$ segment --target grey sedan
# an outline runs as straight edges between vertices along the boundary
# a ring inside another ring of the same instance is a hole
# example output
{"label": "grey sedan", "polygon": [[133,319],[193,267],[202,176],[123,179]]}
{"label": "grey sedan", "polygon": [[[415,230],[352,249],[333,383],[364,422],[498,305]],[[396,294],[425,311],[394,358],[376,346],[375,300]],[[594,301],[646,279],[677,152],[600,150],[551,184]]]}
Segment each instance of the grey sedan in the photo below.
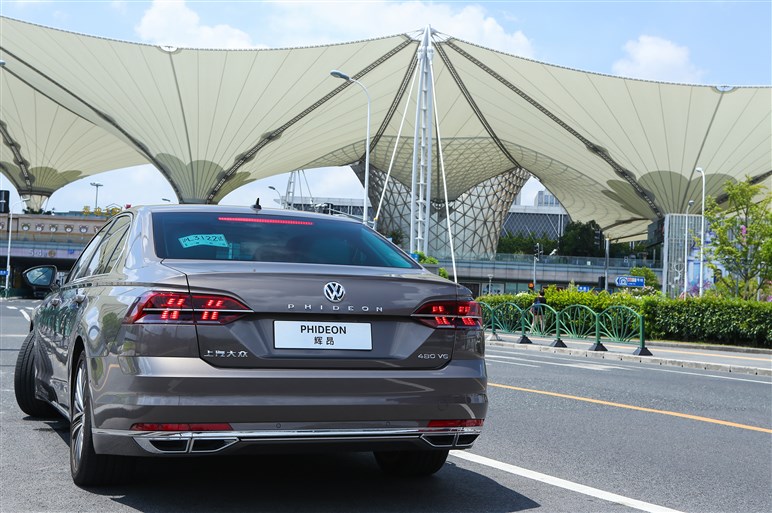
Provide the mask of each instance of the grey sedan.
{"label": "grey sedan", "polygon": [[486,378],[481,310],[468,289],[428,272],[397,247],[362,223],[328,215],[245,207],[167,205],[129,209],[110,219],[88,244],[62,284],[53,283],[57,270],[49,265],[31,269],[24,274],[31,286],[51,288],[35,314],[15,368],[15,392],[20,409],[32,416],[64,415],[70,422],[70,464],[73,481],[80,486],[113,483],[127,476],[137,456],[187,457],[223,454],[328,450],[373,452],[380,467],[389,474],[428,475],[442,468],[449,450],[469,448],[480,434],[487,409]]}

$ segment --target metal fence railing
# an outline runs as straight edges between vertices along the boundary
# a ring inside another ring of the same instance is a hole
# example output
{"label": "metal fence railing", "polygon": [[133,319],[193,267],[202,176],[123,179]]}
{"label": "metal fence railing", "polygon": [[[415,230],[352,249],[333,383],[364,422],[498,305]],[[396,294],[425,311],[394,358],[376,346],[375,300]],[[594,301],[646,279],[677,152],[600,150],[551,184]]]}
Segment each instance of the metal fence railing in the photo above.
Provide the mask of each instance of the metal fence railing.
{"label": "metal fence railing", "polygon": [[507,302],[492,306],[481,301],[485,329],[490,330],[495,337],[497,333],[521,333],[519,343],[531,343],[528,334],[544,337],[555,337],[551,345],[555,347],[567,347],[561,337],[594,341],[589,350],[596,351],[606,351],[603,341],[637,345],[634,355],[651,356],[652,354],[645,345],[644,317],[627,306],[611,306],[599,313],[584,305],[570,305],[559,311],[546,304],[541,304],[541,314],[535,312],[530,308],[522,308],[515,303]]}

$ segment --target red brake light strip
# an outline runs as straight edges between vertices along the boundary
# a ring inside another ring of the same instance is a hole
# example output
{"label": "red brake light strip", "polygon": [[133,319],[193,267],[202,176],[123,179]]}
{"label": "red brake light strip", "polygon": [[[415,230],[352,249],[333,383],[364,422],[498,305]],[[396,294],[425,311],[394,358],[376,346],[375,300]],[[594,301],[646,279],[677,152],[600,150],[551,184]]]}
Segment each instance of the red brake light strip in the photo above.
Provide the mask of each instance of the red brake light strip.
{"label": "red brake light strip", "polygon": [[218,217],[218,221],[234,222],[253,223],[279,224],[294,225],[313,225],[314,223],[310,221],[305,221],[289,219],[283,219],[248,217]]}

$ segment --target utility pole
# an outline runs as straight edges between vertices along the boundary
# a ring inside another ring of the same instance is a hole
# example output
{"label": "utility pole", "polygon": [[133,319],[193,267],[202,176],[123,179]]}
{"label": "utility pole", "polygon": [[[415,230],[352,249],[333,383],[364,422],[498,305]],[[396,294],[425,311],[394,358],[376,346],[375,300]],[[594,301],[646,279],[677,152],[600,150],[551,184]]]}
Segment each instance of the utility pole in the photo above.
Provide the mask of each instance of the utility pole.
{"label": "utility pole", "polygon": [[605,242],[605,253],[604,276],[604,289],[607,293],[608,289],[608,275],[609,261],[610,243],[610,239],[606,237]]}
{"label": "utility pole", "polygon": [[533,273],[533,279],[534,291],[536,291],[538,287],[537,288],[536,271],[536,264],[539,260],[543,253],[543,250],[540,243],[537,242],[534,247]]}

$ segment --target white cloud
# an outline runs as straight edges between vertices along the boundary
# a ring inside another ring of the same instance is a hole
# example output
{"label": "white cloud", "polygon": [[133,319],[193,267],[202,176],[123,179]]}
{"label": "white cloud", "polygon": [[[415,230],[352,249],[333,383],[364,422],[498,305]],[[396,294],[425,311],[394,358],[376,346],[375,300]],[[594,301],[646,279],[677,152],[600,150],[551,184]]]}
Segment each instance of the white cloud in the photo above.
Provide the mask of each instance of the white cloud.
{"label": "white cloud", "polygon": [[109,3],[113,9],[120,14],[125,15],[128,11],[128,5],[126,0],[113,0]]}
{"label": "white cloud", "polygon": [[615,74],[626,77],[673,82],[699,83],[705,72],[699,69],[691,62],[688,48],[658,37],[642,35],[636,40],[627,42],[624,47],[627,57],[615,62],[612,69]]}
{"label": "white cloud", "polygon": [[448,3],[400,2],[337,2],[299,3],[289,2],[271,4],[270,23],[261,20],[259,38],[261,43],[271,47],[322,44],[375,37],[420,30],[429,25],[442,33],[502,51],[528,57],[534,55],[530,40],[521,31],[509,32],[481,6]]}
{"label": "white cloud", "polygon": [[177,46],[205,48],[225,48],[232,49],[253,47],[250,36],[241,30],[222,24],[213,26],[203,25],[198,13],[187,7],[183,0],[154,0],[151,6],[144,14],[139,24],[135,28],[138,35],[145,41],[158,44]]}
{"label": "white cloud", "polygon": [[86,205],[93,209],[96,198],[96,189],[89,183],[94,182],[103,184],[99,189],[99,206],[103,208],[109,205],[123,205],[157,204],[162,203],[162,198],[167,198],[175,202],[177,201],[172,188],[168,181],[152,165],[144,165],[106,172],[83,178],[69,184],[54,192],[47,203],[47,208],[55,208],[57,212],[72,211],[79,211]]}
{"label": "white cloud", "polygon": [[534,55],[531,42],[521,31],[509,32],[481,6],[449,3],[399,2],[289,2],[265,3],[260,6],[260,15],[251,17],[256,20],[252,27],[244,26],[240,29],[222,24],[213,26],[203,25],[194,3],[190,7],[182,0],[154,0],[135,29],[142,40],[153,43],[192,47],[229,48],[268,47],[276,48],[337,43],[421,30],[428,25],[443,33],[498,50],[527,57]]}
{"label": "white cloud", "polygon": [[35,4],[35,5],[40,4],[48,4],[53,3],[53,0],[14,0],[13,4],[20,7],[24,7],[28,5]]}

